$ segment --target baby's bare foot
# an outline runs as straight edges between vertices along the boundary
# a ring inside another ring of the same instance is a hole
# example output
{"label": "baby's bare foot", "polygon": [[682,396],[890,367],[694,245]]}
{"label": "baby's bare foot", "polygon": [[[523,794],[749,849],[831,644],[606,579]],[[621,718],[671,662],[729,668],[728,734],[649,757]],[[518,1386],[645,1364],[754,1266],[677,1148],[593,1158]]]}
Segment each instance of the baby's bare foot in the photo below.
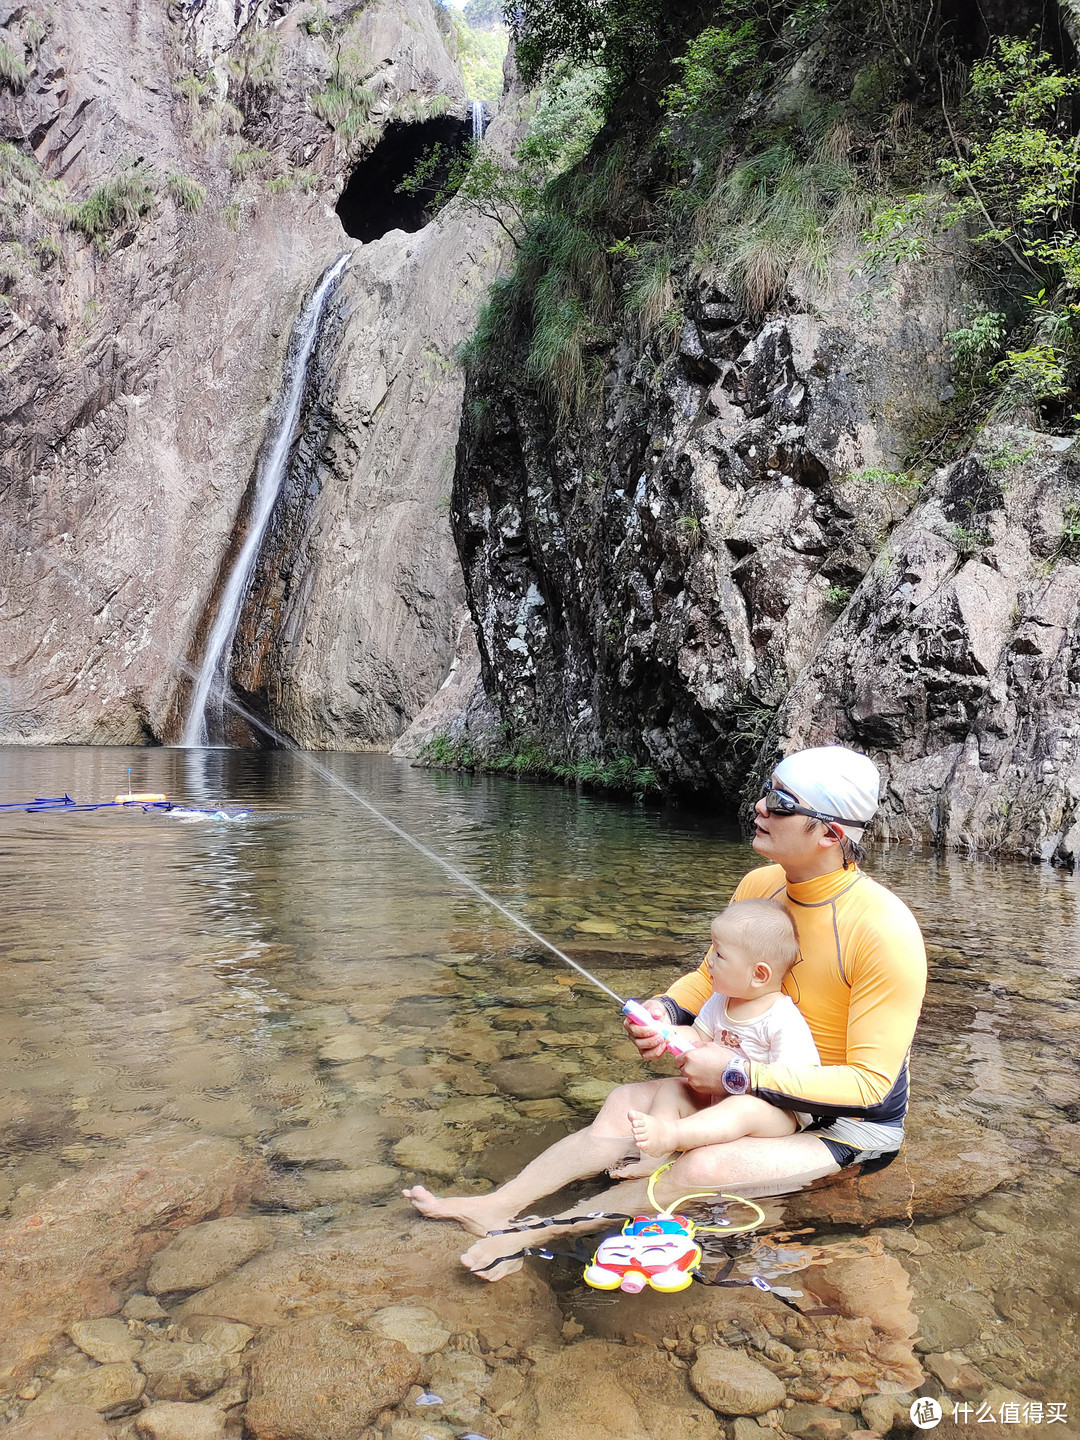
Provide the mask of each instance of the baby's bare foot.
{"label": "baby's bare foot", "polygon": [[402,1195],[423,1215],[429,1218],[454,1220],[473,1235],[486,1236],[490,1230],[503,1228],[510,1222],[503,1209],[492,1203],[492,1196],[436,1197],[423,1186],[416,1186],[402,1191]]}
{"label": "baby's bare foot", "polygon": [[631,1131],[639,1150],[650,1155],[664,1153],[669,1153],[677,1148],[678,1121],[662,1119],[641,1111],[629,1110],[628,1115]]}

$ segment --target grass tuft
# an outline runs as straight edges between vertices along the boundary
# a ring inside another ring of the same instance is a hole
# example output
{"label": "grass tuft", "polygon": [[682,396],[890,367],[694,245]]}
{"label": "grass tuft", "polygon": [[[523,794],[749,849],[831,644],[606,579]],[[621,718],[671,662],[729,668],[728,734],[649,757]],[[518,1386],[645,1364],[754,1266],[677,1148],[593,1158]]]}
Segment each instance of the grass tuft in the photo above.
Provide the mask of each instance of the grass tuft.
{"label": "grass tuft", "polygon": [[205,202],[207,193],[205,187],[193,179],[180,173],[172,173],[166,181],[166,190],[178,207],[192,213],[198,213]]}
{"label": "grass tuft", "polygon": [[16,93],[21,94],[27,87],[30,77],[30,71],[20,57],[6,44],[0,42],[0,83]]}
{"label": "grass tuft", "polygon": [[153,173],[146,165],[139,163],[95,188],[87,199],[75,207],[70,217],[71,226],[93,240],[102,240],[119,230],[133,225],[152,208],[156,195],[156,185]]}

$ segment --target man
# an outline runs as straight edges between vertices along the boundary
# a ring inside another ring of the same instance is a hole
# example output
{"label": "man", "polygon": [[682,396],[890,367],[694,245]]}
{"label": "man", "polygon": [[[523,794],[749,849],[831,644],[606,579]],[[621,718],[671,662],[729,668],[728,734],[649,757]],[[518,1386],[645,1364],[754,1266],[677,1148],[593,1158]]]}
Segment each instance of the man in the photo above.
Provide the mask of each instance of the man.
{"label": "man", "polygon": [[[905,904],[857,867],[858,843],[878,804],[879,775],[869,758],[839,745],[797,752],[779,763],[756,804],[753,848],[771,863],[747,874],[732,898],[773,897],[785,904],[798,929],[802,959],[789,973],[784,986],[806,1017],[820,1054],[821,1066],[799,1068],[751,1064],[720,1043],[707,1044],[675,1059],[683,1077],[696,1088],[719,1095],[748,1093],[816,1117],[812,1127],[782,1138],[750,1138],[684,1152],[656,1188],[662,1204],[691,1191],[731,1189],[755,1195],[790,1190],[856,1163],[877,1168],[893,1159],[901,1142],[908,1095],[907,1058],[925,991],[926,957],[919,926]],[[491,1195],[439,1200],[420,1186],[402,1193],[424,1214],[456,1220],[481,1239],[461,1257],[464,1264],[485,1278],[498,1279],[521,1263],[509,1258],[525,1243],[519,1235],[493,1235],[540,1197],[616,1163],[626,1150],[628,1109],[646,1109],[657,1081],[644,1081],[614,1090],[589,1128],[561,1140]],[[555,1234],[597,1227],[588,1211],[638,1212],[646,1206],[644,1179],[626,1182],[568,1211],[560,1225],[528,1232],[528,1244],[547,1243]],[[686,1023],[712,991],[706,966],[682,978],[646,1007],[658,1018]],[[628,1022],[627,1029],[645,1060],[665,1052],[654,1032]]]}

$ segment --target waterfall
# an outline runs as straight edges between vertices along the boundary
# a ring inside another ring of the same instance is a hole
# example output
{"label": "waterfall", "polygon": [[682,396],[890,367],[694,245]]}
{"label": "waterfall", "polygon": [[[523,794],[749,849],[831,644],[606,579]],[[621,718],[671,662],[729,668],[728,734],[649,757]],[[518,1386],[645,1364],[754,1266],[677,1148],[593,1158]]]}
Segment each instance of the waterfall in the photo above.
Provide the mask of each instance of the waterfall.
{"label": "waterfall", "polygon": [[474,145],[479,145],[483,139],[485,127],[485,108],[483,102],[477,101],[471,101],[472,141]]}
{"label": "waterfall", "polygon": [[283,391],[272,422],[272,444],[264,447],[255,482],[254,500],[248,533],[227,580],[192,693],[191,705],[180,743],[186,747],[208,745],[207,708],[213,694],[218,714],[227,684],[233,646],[243,606],[267,526],[284,481],[304,395],[309,364],[315,348],[325,308],[352,254],[345,252],[326,270],[299,316],[290,339]]}

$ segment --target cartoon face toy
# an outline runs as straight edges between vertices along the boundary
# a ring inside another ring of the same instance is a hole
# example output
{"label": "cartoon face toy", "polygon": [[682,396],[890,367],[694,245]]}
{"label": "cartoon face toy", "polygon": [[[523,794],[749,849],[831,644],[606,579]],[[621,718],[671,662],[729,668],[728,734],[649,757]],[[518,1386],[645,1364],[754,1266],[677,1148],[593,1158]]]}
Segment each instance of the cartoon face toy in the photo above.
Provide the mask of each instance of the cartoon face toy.
{"label": "cartoon face toy", "polygon": [[625,1224],[621,1234],[602,1241],[583,1277],[592,1288],[638,1293],[647,1286],[665,1293],[679,1292],[692,1284],[692,1273],[702,1258],[701,1250],[694,1240],[692,1222],[680,1215],[638,1216]]}

